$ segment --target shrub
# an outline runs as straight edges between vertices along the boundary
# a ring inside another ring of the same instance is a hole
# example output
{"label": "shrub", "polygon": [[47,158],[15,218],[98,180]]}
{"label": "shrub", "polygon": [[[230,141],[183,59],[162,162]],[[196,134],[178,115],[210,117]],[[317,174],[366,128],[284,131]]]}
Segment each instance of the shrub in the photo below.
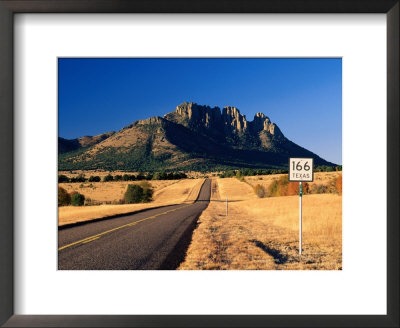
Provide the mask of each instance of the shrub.
{"label": "shrub", "polygon": [[122,175],[117,175],[114,177],[114,181],[121,181],[123,179]]}
{"label": "shrub", "polygon": [[254,191],[256,195],[260,198],[264,198],[266,195],[266,193],[264,187],[259,184],[258,184],[254,187]]}
{"label": "shrub", "polygon": [[85,196],[77,192],[75,192],[71,197],[71,205],[76,206],[80,206],[84,205],[85,200]]}
{"label": "shrub", "polygon": [[153,192],[152,186],[149,182],[145,181],[142,181],[139,186],[143,189],[143,196],[142,201],[144,202],[148,202],[152,200]]}
{"label": "shrub", "polygon": [[[274,196],[289,196],[298,195],[299,193],[299,183],[297,182],[289,182],[288,179],[288,175],[283,175],[285,176],[281,176],[278,180],[274,180],[268,187],[267,193],[269,197]],[[310,189],[309,184],[305,182],[304,184],[303,182],[303,195],[308,194]]]}
{"label": "shrub", "polygon": [[72,177],[70,180],[70,182],[81,182],[81,183],[86,181],[86,179],[84,175],[82,174],[80,174],[76,177]]}
{"label": "shrub", "polygon": [[[299,195],[299,183],[297,182],[290,182],[288,184],[287,196]],[[303,182],[303,195],[309,194],[310,188],[309,184],[307,182]]]}
{"label": "shrub", "polygon": [[312,190],[311,190],[313,194],[316,194],[329,193],[329,187],[327,185],[321,184],[313,184],[312,186]]}
{"label": "shrub", "polygon": [[134,184],[129,184],[127,187],[127,189],[124,195],[124,202],[127,204],[135,203],[139,203],[142,202],[144,194],[143,188],[141,186]]}
{"label": "shrub", "polygon": [[336,178],[335,185],[336,189],[340,196],[342,193],[342,175],[340,175]]}
{"label": "shrub", "polygon": [[67,176],[63,175],[59,175],[58,178],[58,182],[61,183],[65,182],[69,182],[70,180]]}
{"label": "shrub", "polygon": [[269,197],[276,196],[277,196],[278,185],[278,181],[277,180],[273,180],[275,181],[271,181],[273,182],[268,186],[267,193]]}
{"label": "shrub", "polygon": [[104,176],[103,181],[106,182],[113,181],[114,179],[112,175],[111,174],[107,174],[109,175]]}
{"label": "shrub", "polygon": [[98,176],[90,176],[89,181],[90,182],[100,182],[101,180],[102,179]]}
{"label": "shrub", "polygon": [[58,206],[66,206],[71,204],[71,197],[65,189],[61,187],[58,187]]}

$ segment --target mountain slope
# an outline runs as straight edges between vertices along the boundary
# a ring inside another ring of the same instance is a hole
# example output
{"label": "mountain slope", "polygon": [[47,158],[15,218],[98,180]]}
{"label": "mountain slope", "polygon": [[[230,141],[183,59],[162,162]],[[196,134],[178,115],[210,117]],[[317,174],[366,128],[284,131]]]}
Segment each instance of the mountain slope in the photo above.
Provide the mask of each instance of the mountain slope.
{"label": "mountain slope", "polygon": [[324,160],[315,154],[299,146],[286,138],[277,125],[271,122],[268,117],[261,113],[256,114],[253,121],[248,122],[236,107],[225,107],[222,111],[217,107],[201,106],[194,103],[184,103],[177,106],[176,110],[161,117],[154,117],[144,120],[136,121],[102,141],[94,144],[88,148],[73,152],[66,153],[59,156],[59,170],[93,169],[145,171],[165,169],[194,170],[210,170],[247,167],[256,168],[287,168],[288,162],[288,157],[313,157],[315,165],[335,165]]}
{"label": "mountain slope", "polygon": [[58,150],[59,154],[73,151],[77,150],[81,148],[86,148],[94,145],[100,142],[101,142],[111,136],[116,132],[112,131],[110,132],[109,132],[94,136],[85,136],[80,138],[72,139],[67,139],[60,137],[58,137]]}

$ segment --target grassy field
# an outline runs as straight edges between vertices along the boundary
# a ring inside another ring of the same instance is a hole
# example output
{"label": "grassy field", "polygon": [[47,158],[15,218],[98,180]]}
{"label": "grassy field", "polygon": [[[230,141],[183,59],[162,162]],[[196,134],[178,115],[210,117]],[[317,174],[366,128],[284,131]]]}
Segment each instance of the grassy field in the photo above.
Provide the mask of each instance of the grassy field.
{"label": "grassy field", "polygon": [[[213,179],[212,186],[212,198],[209,207],[201,214],[198,227],[195,231],[185,259],[179,269],[186,270],[221,269],[246,270],[256,269],[273,270],[342,270],[342,196],[335,194],[319,194],[303,196],[303,254],[299,257],[298,250],[298,216],[299,196],[288,196],[265,198],[258,198],[254,193],[251,185],[253,180],[266,182],[279,177],[267,176],[247,177],[244,183],[235,178]],[[336,172],[330,173],[316,173],[316,181],[328,183]],[[229,200],[229,213],[226,217],[226,196]]]}
{"label": "grassy field", "polygon": [[[120,205],[112,204],[105,204],[93,206],[65,206],[59,207],[59,214],[58,225],[61,226],[67,224],[92,220],[109,216],[126,213],[149,208],[186,202],[190,203],[195,200],[205,179],[185,179],[183,180],[174,180],[150,181],[154,189],[153,201],[149,203],[135,204],[124,204]],[[69,192],[77,191],[85,195],[86,198],[102,202],[108,202],[117,201],[122,198],[128,184],[141,183],[139,182],[97,182],[99,183],[83,183],[84,187],[79,183],[62,183],[58,184]],[[90,184],[92,184],[92,187],[86,187]]]}
{"label": "grassy field", "polygon": [[[258,184],[262,185],[263,187],[267,189],[270,183],[275,180],[279,180],[283,176],[287,176],[287,174],[277,174],[275,175],[253,176],[245,177],[245,181],[253,187]],[[314,181],[308,183],[311,189],[314,184],[323,184],[327,185],[331,184],[333,180],[342,174],[342,172],[333,172],[314,172]]]}
{"label": "grassy field", "polygon": [[[93,203],[97,205],[106,204],[118,204],[120,200],[124,198],[124,194],[127,188],[128,184],[140,184],[141,181],[112,181],[108,182],[95,182],[73,183],[59,183],[59,186],[65,189],[69,193],[76,191],[84,195],[86,199],[90,198]],[[155,193],[154,194],[154,198],[156,198],[158,193],[162,192],[163,189],[177,183],[181,180],[163,180],[159,181],[157,180],[155,181],[150,181]]]}

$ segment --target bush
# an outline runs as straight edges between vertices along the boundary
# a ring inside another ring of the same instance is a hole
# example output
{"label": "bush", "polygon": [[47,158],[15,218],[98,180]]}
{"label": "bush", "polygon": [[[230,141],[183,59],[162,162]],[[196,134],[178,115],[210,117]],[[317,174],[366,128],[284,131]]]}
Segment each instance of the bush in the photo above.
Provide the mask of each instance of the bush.
{"label": "bush", "polygon": [[144,192],[142,187],[138,185],[134,184],[129,184],[127,187],[127,189],[124,195],[124,202],[127,204],[135,203],[139,203],[142,202],[144,196]]}
{"label": "bush", "polygon": [[329,187],[327,185],[319,184],[313,184],[312,186],[312,190],[311,190],[313,194],[316,194],[329,193]]}
{"label": "bush", "polygon": [[[288,177],[288,175],[281,176],[278,180],[274,180],[268,187],[267,193],[269,197],[276,196],[289,196],[298,195],[299,193],[299,183],[297,182],[290,182],[288,181]],[[304,182],[303,185],[303,195],[308,194],[310,188],[308,183]]]}
{"label": "bush", "polygon": [[75,192],[71,197],[71,205],[76,206],[83,206],[85,201],[85,196],[77,192]]}
{"label": "bush", "polygon": [[258,184],[254,187],[254,191],[256,195],[260,198],[264,198],[266,195],[266,193],[264,187],[259,184]]}
{"label": "bush", "polygon": [[71,204],[71,197],[65,189],[61,187],[58,187],[58,206],[66,206]]}
{"label": "bush", "polygon": [[142,181],[139,186],[143,189],[143,196],[142,201],[144,202],[148,202],[152,200],[153,192],[152,186],[149,182],[145,181]]}
{"label": "bush", "polygon": [[102,179],[98,176],[90,176],[89,181],[90,182],[100,182],[101,180]]}
{"label": "bush", "polygon": [[81,182],[86,182],[86,179],[84,175],[82,174],[80,174],[76,177],[72,177],[70,180],[70,182],[79,182],[83,183]]}
{"label": "bush", "polygon": [[107,174],[109,175],[104,176],[103,181],[106,182],[113,181],[114,179],[112,175],[111,174]]}
{"label": "bush", "polygon": [[69,182],[70,180],[67,176],[63,175],[59,175],[58,178],[58,182],[61,183],[65,182]]}

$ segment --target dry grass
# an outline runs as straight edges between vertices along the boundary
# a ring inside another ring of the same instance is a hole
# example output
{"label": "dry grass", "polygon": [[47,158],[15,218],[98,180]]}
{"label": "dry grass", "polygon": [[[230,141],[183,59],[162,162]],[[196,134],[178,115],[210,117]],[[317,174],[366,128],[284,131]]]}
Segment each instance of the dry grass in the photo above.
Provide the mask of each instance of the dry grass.
{"label": "dry grass", "polygon": [[[334,194],[303,195],[303,254],[300,258],[298,251],[298,196],[277,197],[260,199],[251,197],[244,187],[241,193],[234,188],[235,180],[221,179],[213,180],[213,186],[218,185],[222,200],[218,201],[218,188],[212,192],[213,201],[200,217],[198,227],[195,231],[185,260],[178,269],[188,270],[217,269],[242,270],[260,269],[269,270],[307,270],[311,269],[326,270],[340,270],[342,266],[342,197]],[[231,199],[240,198],[238,193],[249,197],[240,197],[244,200],[229,203],[229,215],[225,216],[225,208],[224,195]],[[241,188],[243,183],[237,182]]]}
{"label": "dry grass", "polygon": [[[74,207],[76,206],[69,206],[59,207],[59,226],[72,223],[87,221],[114,215],[127,213],[149,208],[174,204],[178,204],[184,202],[193,202],[197,197],[204,179],[186,179],[182,180],[169,181],[169,180],[155,182],[151,180],[151,184],[156,187],[152,202],[143,204],[106,205]],[[125,192],[127,184],[136,182],[109,182],[105,183],[98,183],[103,187],[97,192],[104,197],[110,197],[106,194],[114,192],[114,197],[119,194],[119,188]],[[72,185],[76,188],[79,188],[79,183],[58,184],[64,188],[68,185]],[[85,194],[85,187],[79,190],[79,192]]]}
{"label": "dry grass", "polygon": [[219,192],[221,199],[225,200],[227,196],[229,201],[241,201],[251,199],[256,199],[257,197],[252,188],[248,183],[239,181],[237,178],[226,178],[222,179],[217,179],[218,181]]}
{"label": "dry grass", "polygon": [[[65,189],[69,193],[76,191],[84,195],[86,199],[89,198],[95,203],[100,204],[112,204],[110,203],[118,204],[119,200],[123,199],[125,191],[126,191],[128,184],[140,184],[142,181],[112,181],[110,182],[96,182],[74,183],[59,183],[59,186]],[[154,189],[155,195],[163,189],[173,184],[175,184],[180,180],[163,180],[161,181],[157,180],[155,181],[150,181],[150,183]]]}
{"label": "dry grass", "polygon": [[[274,175],[270,175],[254,176],[245,177],[245,181],[254,187],[258,184],[262,186],[267,190],[272,181],[277,180],[283,176],[287,176],[287,174],[278,174]],[[328,185],[332,183],[332,181],[342,174],[341,170],[337,172],[314,172],[314,181],[308,183],[310,186],[310,191],[313,184],[319,184]]]}

